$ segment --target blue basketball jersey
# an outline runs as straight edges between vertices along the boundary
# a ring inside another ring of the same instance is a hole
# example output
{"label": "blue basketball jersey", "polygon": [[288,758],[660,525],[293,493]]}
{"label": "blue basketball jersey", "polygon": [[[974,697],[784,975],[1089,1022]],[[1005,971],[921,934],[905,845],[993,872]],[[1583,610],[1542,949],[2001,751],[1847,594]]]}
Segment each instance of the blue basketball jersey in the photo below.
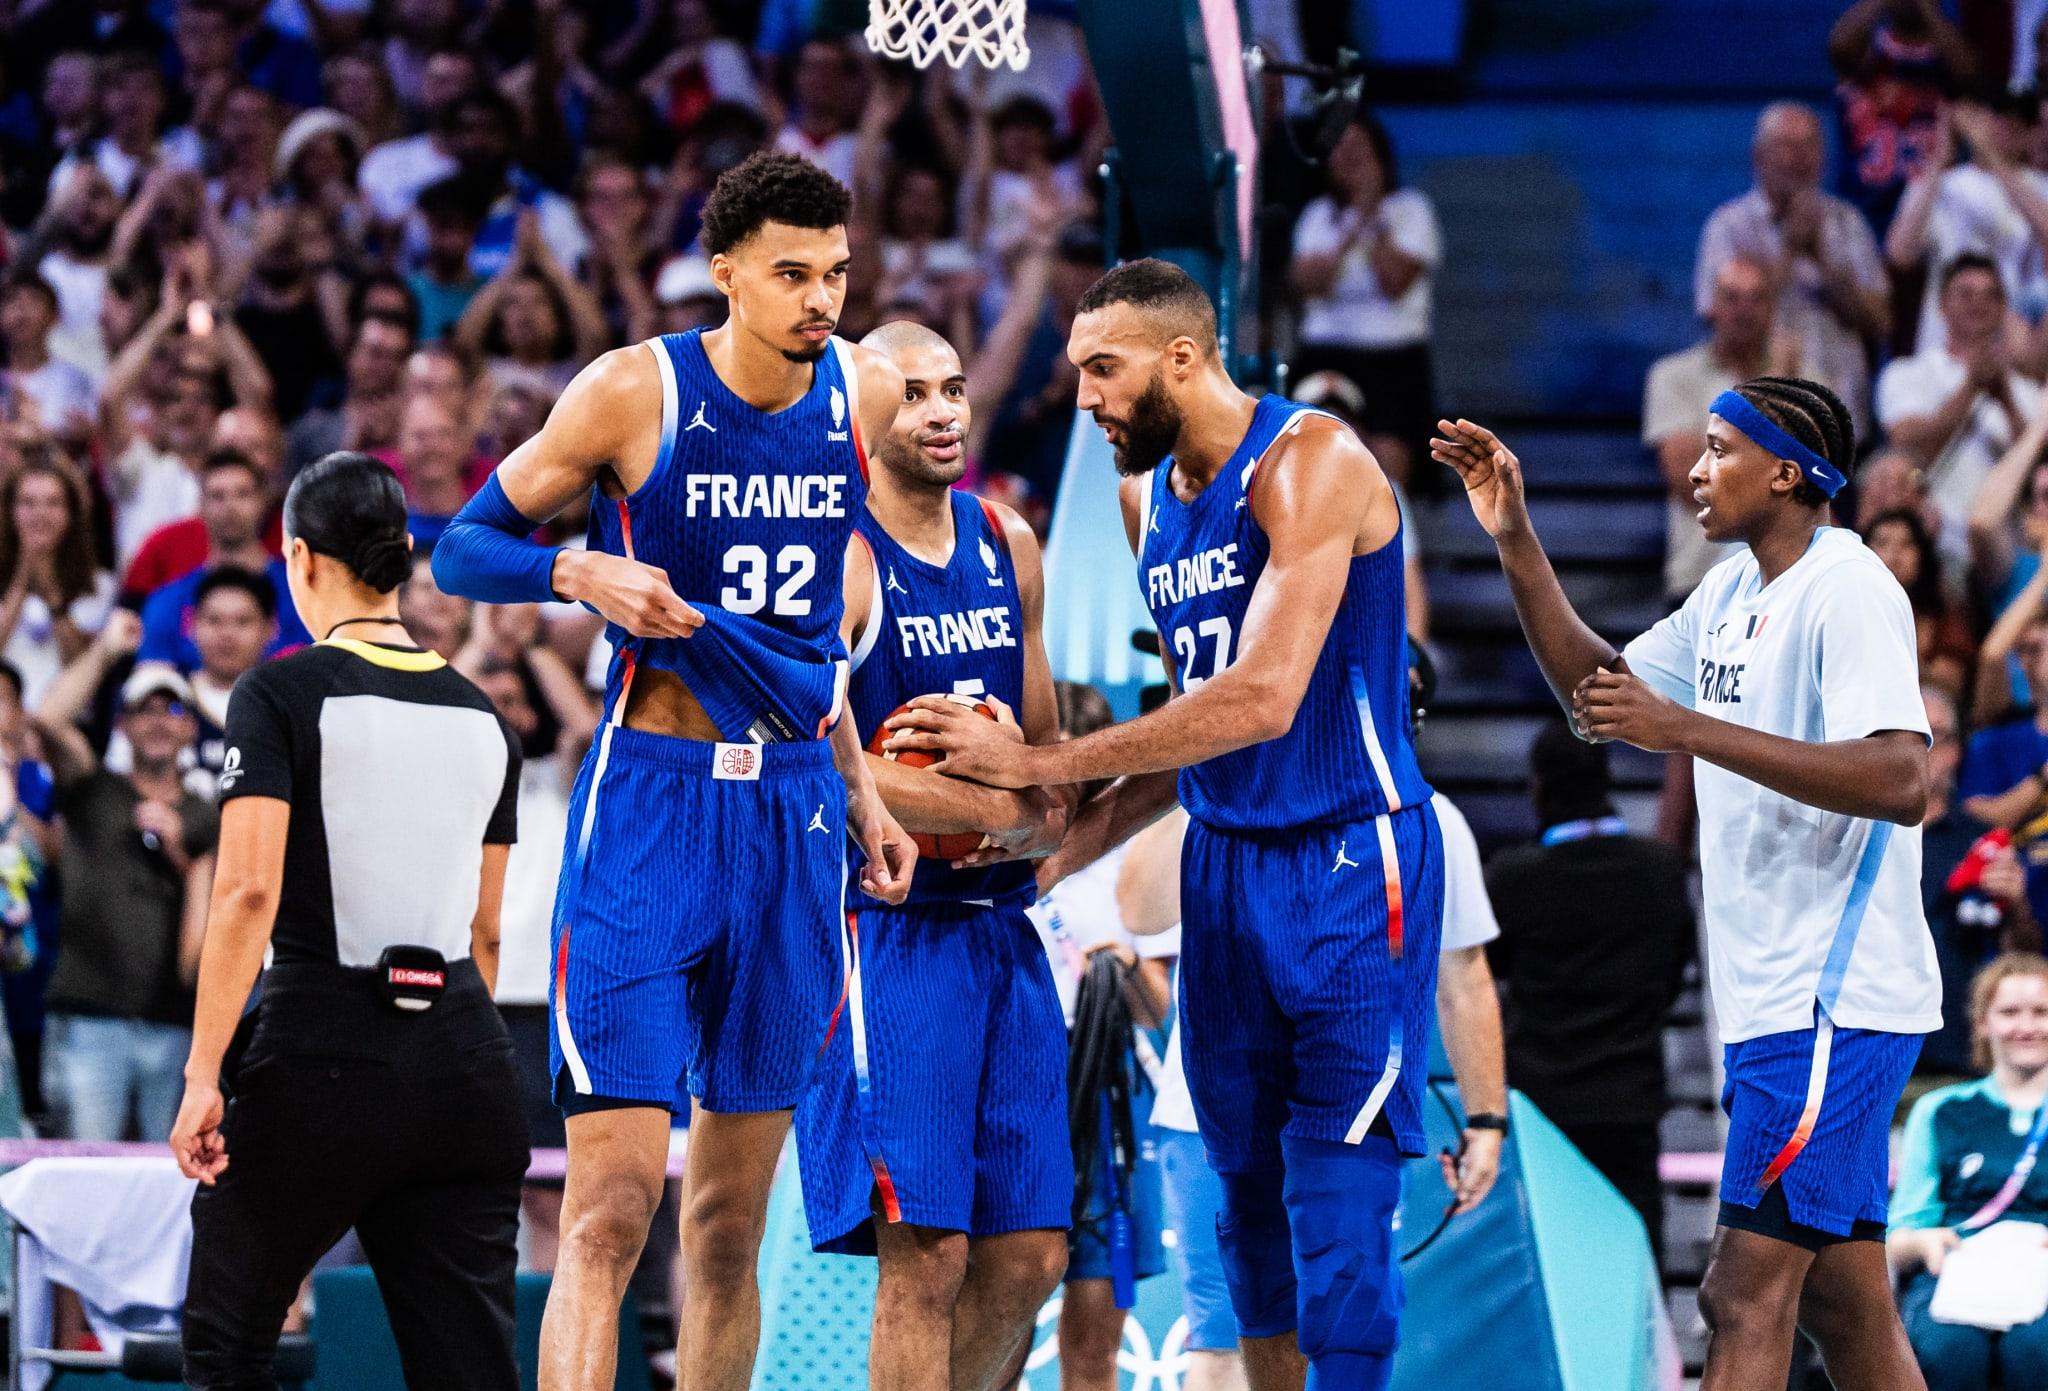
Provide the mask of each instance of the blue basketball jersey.
{"label": "blue basketball jersey", "polygon": [[607,632],[619,654],[607,681],[607,710],[614,710],[636,663],[673,671],[682,678],[728,741],[810,739],[824,734],[843,690],[845,653],[839,642],[844,554],[856,517],[864,513],[867,466],[858,436],[857,372],[850,347],[836,337],[815,365],[811,388],[800,400],[778,412],[763,412],[736,395],[713,370],[697,331],[650,340],[662,379],[662,431],[656,465],[640,487],[622,500],[593,495],[588,545],[662,568],[676,593],[704,613],[705,624],[688,639],[637,639],[613,624]]}
{"label": "blue basketball jersey", "polygon": [[[1268,830],[1362,821],[1427,801],[1432,793],[1417,766],[1410,737],[1402,539],[1399,530],[1385,546],[1351,561],[1344,593],[1290,730],[1279,737],[1185,768],[1179,778],[1179,799],[1194,818],[1223,830]],[[1272,445],[1293,430],[1308,408],[1270,394],[1258,401],[1250,429],[1224,468],[1191,502],[1180,502],[1170,488],[1171,456],[1155,469],[1143,496],[1138,564],[1146,601],[1184,692],[1191,691],[1233,662],[1251,596],[1266,564],[1270,542],[1253,518],[1251,499],[1261,460]]]}
{"label": "blue basketball jersey", "polygon": [[[946,566],[935,566],[906,551],[864,507],[855,523],[874,560],[875,592],[868,619],[853,651],[849,701],[858,728],[867,740],[897,706],[926,694],[991,694],[1018,710],[1023,700],[1023,621],[1018,583],[1007,541],[975,496],[956,490],[951,495],[956,544]],[[1032,865],[1018,862],[957,871],[943,861],[919,860],[908,902],[1028,899],[1035,893]],[[849,887],[849,901],[865,909],[880,906]],[[859,866],[856,862],[849,883],[858,883]]]}

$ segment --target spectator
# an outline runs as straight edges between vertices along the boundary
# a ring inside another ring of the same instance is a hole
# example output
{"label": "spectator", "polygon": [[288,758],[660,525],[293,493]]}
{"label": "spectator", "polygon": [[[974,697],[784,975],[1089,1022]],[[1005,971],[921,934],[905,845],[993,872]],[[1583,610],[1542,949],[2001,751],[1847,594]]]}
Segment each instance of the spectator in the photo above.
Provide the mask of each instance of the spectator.
{"label": "spectator", "polygon": [[1969,86],[1976,67],[1967,44],[1943,15],[1938,0],[1857,0],[1837,21],[1829,37],[1829,56],[1838,79],[1837,93],[1845,148],[1840,184],[1843,193],[1858,205],[1881,234],[1888,227],[1907,182],[1931,170],[1938,173],[1947,161],[1934,155],[1944,98]]}
{"label": "spectator", "polygon": [[304,210],[281,204],[264,209],[254,227],[254,257],[248,284],[233,317],[271,373],[274,409],[281,420],[294,421],[342,375],[342,365],[329,334],[314,275],[306,262],[307,232]]}
{"label": "spectator", "polygon": [[389,34],[384,41],[381,57],[404,109],[431,122],[438,98],[446,90],[439,87],[433,69],[435,60],[446,53],[467,51],[461,41],[461,7],[457,0],[398,0],[389,8]]}
{"label": "spectator", "polygon": [[390,227],[404,222],[424,188],[457,172],[458,165],[454,145],[456,109],[462,99],[482,87],[483,71],[477,56],[459,48],[434,52],[420,72],[425,132],[376,144],[366,152],[357,177],[376,219]]}
{"label": "spectator", "polygon": [[80,164],[91,163],[105,176],[117,199],[125,200],[134,191],[144,171],[156,164],[195,169],[203,166],[205,153],[197,137],[184,129],[167,138],[163,130],[166,102],[163,73],[152,53],[126,52],[112,55],[101,65],[99,88],[104,134],[75,150],[61,161],[51,175],[51,191]]}
{"label": "spectator", "polygon": [[815,36],[804,43],[796,58],[793,85],[794,100],[789,119],[775,138],[774,149],[807,157],[850,188],[856,178],[857,142],[855,131],[865,96],[861,71],[846,40]]}
{"label": "spectator", "polygon": [[[1486,886],[1502,930],[1490,953],[1506,994],[1508,1075],[1639,1212],[1662,1268],[1663,1196],[1658,1170],[1659,1126],[1668,1106],[1661,1027],[1695,952],[1695,928],[1683,857],[1664,844],[1632,834],[1611,805],[1606,745],[1582,743],[1563,723],[1553,723],[1530,746],[1530,789],[1541,834],[1539,844],[1502,852],[1487,869]],[[1602,911],[1588,916],[1585,905],[1598,902]]]}
{"label": "spectator", "polygon": [[1804,346],[1809,376],[1830,386],[1849,405],[1864,433],[1869,427],[1870,354],[1887,339],[1890,289],[1877,242],[1856,206],[1819,189],[1825,153],[1819,118],[1806,106],[1783,101],[1766,107],[1759,117],[1752,146],[1755,187],[1716,209],[1703,228],[1695,272],[1695,303],[1702,318],[1711,319],[1720,269],[1739,253],[1770,269],[1777,289],[1776,328],[1790,340]]}
{"label": "spectator", "polygon": [[[2040,243],[2048,236],[2048,196],[2026,167],[2038,106],[2033,96],[2002,96],[1992,109],[1963,104],[1946,109],[1934,160],[1909,186],[1886,238],[1887,258],[1901,272],[1932,268],[1919,314],[1915,352],[1924,354],[1942,347],[1946,316],[1937,303],[1947,270],[1963,255],[1985,256],[1995,268],[2010,305],[2028,281],[2028,258],[2038,259]],[[1945,167],[1953,132],[1968,141],[1970,161],[1952,168]]]}
{"label": "spectator", "polygon": [[751,107],[730,102],[717,102],[708,107],[698,120],[691,136],[680,144],[657,191],[650,239],[656,247],[672,252],[685,252],[695,246],[703,204],[718,177],[764,147],[770,135],[762,113]]}
{"label": "spectator", "polygon": [[577,176],[577,207],[594,247],[582,268],[582,280],[603,308],[608,335],[613,342],[639,342],[655,333],[656,303],[650,291],[651,254],[647,240],[651,222],[651,202],[641,170],[616,155],[598,152],[585,161]]}
{"label": "spectator", "polygon": [[[456,102],[452,146],[462,173],[475,179],[484,193],[485,217],[472,247],[470,268],[479,275],[494,276],[521,254],[520,221],[529,210],[538,223],[537,234],[561,267],[580,265],[590,251],[590,242],[571,202],[543,186],[514,159],[519,126],[515,110],[496,90],[486,89],[468,95]],[[415,256],[424,249],[424,221],[414,217],[407,227],[407,251]]]}
{"label": "spectator", "polygon": [[[1971,572],[1995,614],[2003,613],[2038,568],[2040,548],[2048,542],[2048,405],[2031,412],[2025,426],[1979,488],[1971,504],[1967,530]],[[1859,490],[1863,490],[1863,470],[1859,470]]]}
{"label": "spectator", "polygon": [[[203,517],[196,513],[160,526],[145,539],[122,577],[121,592],[123,603],[139,609],[151,592],[204,566],[212,547]],[[273,418],[237,406],[220,414],[213,432],[210,450],[237,453],[255,467],[265,482],[265,493],[271,504],[263,543],[269,555],[283,554],[281,511],[276,502],[283,493],[283,441]]]}
{"label": "spectator", "polygon": [[4,658],[19,676],[25,701],[32,709],[66,663],[75,658],[105,623],[115,594],[111,577],[97,568],[92,549],[84,486],[75,469],[59,455],[49,452],[26,461],[0,485],[0,632],[4,632]]}
{"label": "spectator", "polygon": [[2048,1100],[2048,961],[2028,952],[2003,955],[1978,975],[1971,993],[1971,1013],[1979,1080],[1944,1087],[1922,1096],[1908,1115],[1898,1183],[1891,1204],[1887,1250],[1893,1269],[1904,1280],[1898,1300],[1908,1336],[1931,1391],[1985,1391],[1996,1385],[2012,1388],[2048,1385],[2048,1316],[1996,1333],[1967,1323],[1939,1322],[1930,1308],[1945,1260],[1968,1235],[1996,1221],[2048,1224],[2048,1187],[2028,1178],[2038,1151]]}
{"label": "spectator", "polygon": [[0,284],[0,352],[4,352],[4,370],[0,370],[0,402],[9,414],[20,420],[25,405],[33,409],[36,424],[71,444],[82,444],[91,431],[98,397],[92,381],[74,364],[53,359],[48,348],[58,319],[58,298],[50,284],[32,269],[19,272]]}
{"label": "spectator", "polygon": [[46,1132],[47,1118],[41,1083],[45,996],[54,956],[62,948],[54,868],[59,842],[53,823],[54,787],[47,764],[41,760],[22,701],[19,674],[0,660],[0,798],[12,798],[0,822],[13,821],[13,829],[0,840],[0,855],[7,867],[0,881],[9,884],[9,893],[25,896],[26,918],[10,898],[5,929],[11,970],[0,972],[0,1017],[4,1017],[18,1076],[24,1115]]}
{"label": "spectator", "polygon": [[194,591],[192,635],[198,663],[190,674],[196,733],[191,749],[193,762],[186,775],[186,787],[209,801],[218,801],[219,781],[225,763],[227,706],[237,681],[267,657],[277,642],[279,609],[290,604],[290,596],[263,573],[225,565],[204,571]]}
{"label": "spectator", "polygon": [[98,0],[89,4],[49,4],[16,8],[17,22],[9,38],[9,53],[31,61],[45,55],[58,55],[49,63],[52,69],[69,53],[99,57],[125,52],[163,54],[170,38],[150,16],[149,0]]}
{"label": "spectator", "polygon": [[293,478],[308,464],[338,449],[375,453],[395,446],[403,403],[404,367],[414,345],[405,323],[386,315],[373,313],[359,320],[346,362],[344,394],[338,406],[309,410],[293,425],[287,436],[286,472]]}
{"label": "spectator", "polygon": [[[49,985],[44,1084],[59,1136],[78,1140],[165,1139],[182,1095],[193,987],[205,924],[218,822],[212,806],[184,789],[178,760],[195,735],[191,689],[175,671],[158,666],[139,668],[122,686],[118,727],[133,748],[134,768],[124,776],[103,770],[81,731],[67,721],[36,720],[57,784],[56,808],[62,818],[62,950]],[[133,646],[134,620],[124,613],[95,641],[111,647]]]}
{"label": "spectator", "polygon": [[663,334],[684,333],[693,329],[715,327],[725,321],[728,307],[726,299],[715,283],[707,259],[697,255],[673,257],[661,270],[655,282],[657,309],[656,331]]}
{"label": "spectator", "polygon": [[289,202],[317,211],[331,231],[352,245],[366,245],[370,234],[370,211],[357,183],[364,147],[364,135],[352,120],[333,110],[317,109],[300,113],[285,127],[278,144],[275,167],[276,182]]}
{"label": "spectator", "polygon": [[[2048,824],[2040,819],[2048,805],[2048,702],[2000,723],[1987,722],[1968,741],[1960,772],[1958,792],[1963,811],[1980,824],[2009,829],[2013,847],[2027,871],[2027,896],[2034,921],[2048,921],[2048,838],[2041,834]],[[1992,683],[1990,661],[2004,651],[2016,652],[2027,687],[2036,692],[2048,690],[2048,623],[2040,616],[2039,591],[2048,584],[2048,571],[2029,583],[2027,596],[2004,615],[1986,640],[1979,678],[1980,688]],[[1980,704],[1981,712],[1994,718],[2003,711],[1990,704]],[[2016,641],[1998,630],[2019,628]]]}
{"label": "spectator", "polygon": [[399,590],[400,609],[405,629],[421,646],[452,662],[465,645],[472,618],[472,606],[467,599],[446,593],[437,587],[431,571],[431,546],[415,541],[412,573]]}
{"label": "spectator", "polygon": [[1943,588],[1940,560],[1925,522],[1917,510],[1901,509],[1878,514],[1858,530],[1866,543],[1885,564],[1907,594],[1914,614],[1922,682],[1943,690],[1953,700],[1959,699],[1975,662],[1975,648],[1966,616]]}
{"label": "spectator", "polygon": [[2039,941],[2027,902],[2025,865],[2010,845],[1992,852],[1973,885],[1951,892],[1947,882],[1985,833],[1983,825],[1964,812],[1955,794],[1963,749],[1957,705],[1947,692],[1923,684],[1922,695],[1931,733],[1928,761],[1929,804],[1922,825],[1922,897],[1942,979],[1943,1028],[1928,1036],[1918,1064],[1920,1070],[1958,1074],[1971,1070],[1971,1031],[1968,1005],[1970,981],[1990,957],[2009,944]]}
{"label": "spectator", "polygon": [[216,265],[231,258],[227,235],[212,212],[205,176],[196,170],[159,165],[149,170],[118,220],[109,254],[113,265],[147,275],[159,283],[176,259],[193,257],[202,249]]}
{"label": "spectator", "polygon": [[1668,604],[1684,600],[1713,565],[1740,547],[1708,541],[1698,522],[1690,473],[1704,452],[1708,406],[1721,392],[1742,381],[1762,375],[1807,375],[1801,342],[1776,330],[1774,278],[1769,264],[1738,251],[1723,258],[1714,278],[1705,312],[1710,334],[1703,343],[1656,360],[1646,380],[1643,413],[1643,442],[1655,452],[1667,491],[1667,534],[1663,589]]}
{"label": "spectator", "polygon": [[474,479],[485,466],[492,467],[520,445],[538,434],[554,404],[554,396],[527,382],[513,382],[498,387],[492,392],[481,428],[476,437],[476,449],[469,467],[468,478]]}
{"label": "spectator", "polygon": [[[396,94],[387,70],[372,49],[357,47],[336,53],[325,65],[323,76],[327,104],[352,122],[359,133],[365,153],[401,136]],[[368,200],[369,188],[360,183],[361,168],[357,170],[360,187]]]}
{"label": "spectator", "polygon": [[665,9],[670,25],[668,40],[661,50],[664,55],[642,81],[640,91],[664,123],[678,138],[687,138],[707,108],[721,101],[756,107],[759,100],[756,82],[744,48],[735,40],[716,34],[710,5],[704,0],[678,0]]}
{"label": "spectator", "polygon": [[203,466],[199,512],[209,546],[204,564],[152,592],[142,607],[143,636],[138,656],[141,661],[166,663],[185,673],[200,667],[202,657],[194,639],[196,599],[209,573],[228,566],[266,576],[273,588],[276,629],[264,656],[277,656],[311,642],[289,599],[285,563],[264,544],[264,528],[275,497],[260,469],[243,454],[221,448],[209,455]]}
{"label": "spectator", "polygon": [[1424,193],[1402,187],[1390,139],[1378,119],[1362,110],[1347,127],[1328,158],[1329,191],[1308,205],[1294,229],[1291,281],[1302,301],[1301,348],[1294,365],[1303,374],[1326,367],[1340,372],[1358,384],[1366,396],[1366,441],[1391,477],[1406,484],[1435,420],[1430,345],[1432,330],[1432,277],[1441,256],[1441,235],[1434,209]]}
{"label": "spectator", "polygon": [[[216,320],[193,309],[204,300],[189,300],[170,286],[153,316],[110,367],[102,403],[102,446],[112,460],[117,558],[125,565],[157,527],[193,515],[199,503],[198,467],[210,445],[219,412],[215,364],[225,359],[237,399],[267,411],[270,391],[267,373],[232,320]],[[130,412],[140,406],[145,374],[160,368],[160,376],[140,429],[135,428]],[[205,335],[176,334],[181,324],[207,327]]]}
{"label": "spectator", "polygon": [[420,195],[417,212],[426,234],[418,268],[408,276],[407,283],[421,307],[421,337],[428,342],[440,339],[452,329],[487,281],[471,267],[472,254],[491,201],[490,191],[471,179],[454,176],[430,184]]}
{"label": "spectator", "polygon": [[317,107],[321,97],[321,75],[319,55],[313,47],[302,39],[284,33],[265,16],[272,0],[220,0],[233,24],[236,40],[236,66],[249,83],[276,101],[295,108]]}
{"label": "spectator", "polygon": [[232,88],[223,99],[216,145],[216,175],[209,185],[209,200],[240,252],[254,248],[257,216],[270,204],[283,121],[276,99],[266,90],[245,83]]}
{"label": "spectator", "polygon": [[589,292],[568,275],[541,235],[541,218],[528,212],[521,217],[518,244],[512,257],[473,299],[454,329],[455,342],[466,352],[486,358],[486,374],[497,384],[523,380],[539,385],[555,396],[565,389],[583,365],[603,352],[610,341],[602,310]]}
{"label": "spectator", "polygon": [[1996,265],[1983,255],[1967,253],[1948,263],[1939,274],[1939,311],[1946,328],[1936,347],[1890,363],[1879,376],[1876,415],[1895,445],[1916,454],[1928,474],[1928,497],[1942,519],[1937,543],[1946,559],[1965,560],[1971,504],[1993,466],[2040,405],[2041,389],[2012,369],[2005,336],[2006,293]]}
{"label": "spectator", "polygon": [[406,489],[410,528],[417,548],[430,549],[473,492],[471,439],[461,418],[441,402],[425,396],[414,396],[406,403],[401,422],[396,469]]}
{"label": "spectator", "polygon": [[108,346],[101,333],[100,312],[108,275],[108,258],[120,199],[96,165],[79,164],[54,189],[36,240],[51,245],[35,264],[39,275],[55,289],[60,307],[57,328],[48,345],[53,357],[73,363],[96,381],[107,371]]}
{"label": "spectator", "polygon": [[190,0],[178,6],[173,22],[176,64],[179,74],[178,106],[190,112],[190,124],[210,128],[217,119],[219,102],[238,79],[235,24],[226,6],[218,0]]}
{"label": "spectator", "polygon": [[441,403],[473,433],[473,425],[481,412],[478,372],[475,360],[449,341],[425,343],[408,358],[405,373],[406,399],[424,395]]}

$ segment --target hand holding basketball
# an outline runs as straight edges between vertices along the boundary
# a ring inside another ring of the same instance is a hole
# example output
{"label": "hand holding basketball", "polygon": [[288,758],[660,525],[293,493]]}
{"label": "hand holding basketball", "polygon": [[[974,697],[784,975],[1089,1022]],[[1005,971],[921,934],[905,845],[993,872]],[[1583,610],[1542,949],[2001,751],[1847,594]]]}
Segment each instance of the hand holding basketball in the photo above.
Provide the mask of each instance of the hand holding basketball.
{"label": "hand holding basketball", "polygon": [[950,776],[966,778],[999,787],[1020,788],[1035,784],[1026,767],[1030,750],[1013,721],[1007,729],[984,703],[974,702],[983,713],[961,705],[952,696],[922,696],[883,721],[883,755],[900,758],[917,752],[936,759],[939,770]]}
{"label": "hand holding basketball", "polygon": [[[989,837],[979,833],[963,832],[950,834],[916,834],[912,838],[920,855],[929,859],[957,861],[990,845]],[[877,729],[868,750],[907,767],[928,768],[939,761],[936,754],[920,750],[894,750],[889,745],[889,731],[885,720],[884,727]],[[992,698],[954,693],[929,698],[949,703],[984,720],[1000,721],[996,708],[1002,704]],[[891,720],[912,707],[906,703],[890,713]]]}

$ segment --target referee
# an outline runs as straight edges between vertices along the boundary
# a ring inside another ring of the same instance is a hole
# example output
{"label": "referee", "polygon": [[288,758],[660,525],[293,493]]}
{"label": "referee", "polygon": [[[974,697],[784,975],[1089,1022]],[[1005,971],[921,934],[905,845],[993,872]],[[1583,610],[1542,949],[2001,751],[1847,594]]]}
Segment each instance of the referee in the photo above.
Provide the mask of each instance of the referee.
{"label": "referee", "polygon": [[[510,1042],[492,1004],[502,889],[519,782],[519,747],[484,696],[436,655],[413,645],[399,618],[395,590],[411,569],[406,507],[394,473],[361,453],[330,453],[297,476],[284,503],[289,591],[317,645],[250,671],[237,683],[228,712],[219,851],[182,1107],[170,1143],[183,1172],[199,1180],[183,1334],[185,1378],[192,1388],[271,1388],[274,1348],[289,1306],[317,1259],[353,1225],[383,1294],[410,1388],[517,1388],[513,1351],[515,1236],[528,1139]],[[252,1018],[240,1021],[267,946],[275,950]]]}

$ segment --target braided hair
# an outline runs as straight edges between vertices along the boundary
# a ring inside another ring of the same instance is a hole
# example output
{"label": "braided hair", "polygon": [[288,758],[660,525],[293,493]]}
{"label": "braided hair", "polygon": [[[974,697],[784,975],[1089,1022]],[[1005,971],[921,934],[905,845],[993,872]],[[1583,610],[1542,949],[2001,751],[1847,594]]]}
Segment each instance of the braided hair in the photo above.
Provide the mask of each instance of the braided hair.
{"label": "braided hair", "polygon": [[[1733,389],[1772,422],[1826,460],[1846,478],[1853,481],[1856,462],[1856,440],[1853,420],[1846,406],[1828,386],[1803,378],[1764,376],[1741,383]],[[1792,492],[1793,500],[1807,507],[1824,507],[1830,500],[1803,477]]]}

